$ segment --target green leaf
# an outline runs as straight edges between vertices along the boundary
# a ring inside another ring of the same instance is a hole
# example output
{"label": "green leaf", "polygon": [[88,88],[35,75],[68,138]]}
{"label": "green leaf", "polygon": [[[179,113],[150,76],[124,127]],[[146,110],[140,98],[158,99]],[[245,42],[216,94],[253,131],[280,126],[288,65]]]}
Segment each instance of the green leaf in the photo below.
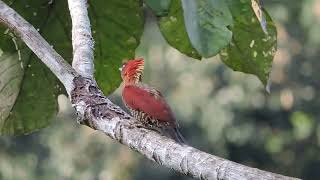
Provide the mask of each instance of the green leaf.
{"label": "green leaf", "polygon": [[[6,73],[2,73],[0,80],[7,80],[3,86],[3,90],[0,94],[1,99],[7,97],[6,108],[0,110],[0,134],[5,135],[16,135],[29,133],[41,128],[46,127],[57,113],[57,95],[62,91],[60,84],[56,78],[46,66],[36,57],[31,52],[23,43],[12,36],[5,35],[0,32],[0,47],[4,52],[0,59],[8,61],[13,65],[9,68],[3,67]],[[43,1],[29,1],[25,2],[19,1],[15,1],[11,6],[27,20],[33,24],[41,33],[54,47],[60,53],[70,59],[72,50],[68,36],[64,30],[65,25],[70,22],[68,14],[66,1],[57,0],[52,4],[44,4]],[[17,42],[13,44],[12,38]],[[12,34],[10,32],[6,34]]]}
{"label": "green leaf", "polygon": [[[57,93],[51,91],[57,91],[54,87],[58,84],[55,78],[46,68],[35,56],[31,54],[30,50],[23,44],[11,36],[12,40],[11,44],[15,44],[17,48],[14,53],[11,53],[9,49],[2,54],[0,58],[0,103],[0,135],[16,135],[29,133],[39,128],[44,127],[48,124],[50,119],[48,117],[56,113],[57,109],[57,105],[55,102]],[[1,41],[6,38],[0,37]],[[7,45],[5,49],[9,48]]]}
{"label": "green leaf", "polygon": [[[16,45],[12,41],[12,36],[2,34],[0,37],[0,47],[4,54],[0,57],[6,64],[0,67],[7,71],[0,78],[0,87],[4,87],[0,94],[0,98],[6,100],[5,107],[2,107],[5,103],[0,103],[0,134],[25,134],[41,128],[46,127],[57,113],[57,95],[64,90],[56,78],[44,64],[34,56],[18,39]],[[118,87],[121,81],[118,69],[122,65],[122,60],[133,58],[135,50],[138,45],[143,29],[143,24],[142,7],[140,3],[134,0],[124,2],[115,0],[109,1],[98,0],[90,5],[90,12],[94,35],[96,41],[95,52],[95,58],[96,78],[105,93],[109,93]],[[71,33],[71,26],[67,2],[63,0],[48,1],[32,0],[16,1],[10,4],[12,8],[18,11],[23,17],[37,28],[48,42],[67,60],[72,60]],[[15,63],[18,64],[9,71],[5,69]],[[17,48],[22,56],[17,59]],[[21,63],[24,68],[19,69]]]}
{"label": "green leaf", "polygon": [[51,73],[48,69],[38,62],[39,60],[33,55],[31,55],[27,68],[24,75],[23,81],[20,87],[21,89],[8,118],[4,120],[1,129],[1,134],[12,135],[16,135],[29,133],[41,128],[45,127],[51,122],[52,118],[57,112],[57,104],[56,100],[58,93],[58,89],[59,87],[55,77]]}
{"label": "green leaf", "polygon": [[207,58],[216,55],[219,51],[227,46],[230,42],[232,37],[232,33],[227,27],[233,24],[232,16],[224,0],[200,0],[194,1],[186,0],[182,0],[183,11],[187,32],[193,46],[198,52],[202,56]]}
{"label": "green leaf", "polygon": [[180,52],[196,59],[201,59],[201,57],[197,52],[192,46],[185,28],[185,25],[183,17],[183,13],[180,0],[172,1],[168,16],[162,17],[161,17],[158,22],[159,24],[160,30],[164,37],[170,45],[180,51]]}
{"label": "green leaf", "polygon": [[277,39],[276,40],[277,35],[276,28],[269,15],[264,11],[266,17],[267,23],[268,34],[265,34],[260,25],[260,23],[255,14],[252,8],[249,0],[245,1],[232,0],[228,0],[229,6],[231,10],[234,20],[234,26],[232,27],[233,35],[232,41],[229,46],[220,53],[221,58],[225,64],[234,70],[256,75],[260,79],[265,86],[267,83],[271,69],[274,56],[276,51]]}
{"label": "green leaf", "polygon": [[171,4],[171,0],[144,0],[145,3],[152,9],[156,16],[164,16],[168,14],[170,5]]}
{"label": "green leaf", "polygon": [[0,63],[0,131],[2,135],[2,130],[6,121],[15,102],[20,90],[20,85],[22,81],[23,75],[23,70],[21,67],[21,63],[18,57],[18,53],[6,53],[1,50]]}
{"label": "green leaf", "polygon": [[96,0],[94,1],[88,1],[90,5],[89,8],[89,13],[91,20],[95,42],[95,77],[100,87],[106,95],[115,90],[121,83],[119,68],[122,64],[123,60],[135,58],[135,50],[139,44],[143,29],[144,22],[142,6],[139,1],[133,0],[124,1],[112,0],[104,1],[106,0]]}

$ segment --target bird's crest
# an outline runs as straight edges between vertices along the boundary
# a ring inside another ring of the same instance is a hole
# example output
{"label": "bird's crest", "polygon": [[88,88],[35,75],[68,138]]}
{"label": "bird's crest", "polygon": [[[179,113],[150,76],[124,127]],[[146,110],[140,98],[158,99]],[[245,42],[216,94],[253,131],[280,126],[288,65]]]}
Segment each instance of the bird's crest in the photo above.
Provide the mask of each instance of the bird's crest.
{"label": "bird's crest", "polygon": [[142,58],[138,58],[136,59],[130,60],[123,64],[121,68],[119,69],[121,72],[121,76],[125,83],[137,83],[141,80],[144,68],[144,59]]}

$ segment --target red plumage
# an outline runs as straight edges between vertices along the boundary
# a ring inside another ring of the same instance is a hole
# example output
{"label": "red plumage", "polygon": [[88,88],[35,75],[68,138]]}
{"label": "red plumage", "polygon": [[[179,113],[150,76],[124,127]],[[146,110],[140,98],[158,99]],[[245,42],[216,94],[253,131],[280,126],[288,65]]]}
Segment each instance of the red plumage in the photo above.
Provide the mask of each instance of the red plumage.
{"label": "red plumage", "polygon": [[141,110],[145,113],[161,122],[166,122],[170,124],[174,124],[175,123],[175,119],[172,112],[170,108],[164,100],[164,99],[159,92],[150,92],[150,88],[147,87],[141,84],[136,84],[138,85],[128,85],[124,87],[122,95],[125,102],[131,109],[136,110]]}
{"label": "red plumage", "polygon": [[164,98],[159,91],[152,87],[145,84],[141,83],[142,72],[144,67],[144,63],[143,59],[137,59],[135,60],[131,60],[126,63],[122,66],[121,75],[124,82],[124,87],[122,93],[122,98],[124,103],[134,117],[138,120],[142,122],[145,126],[153,128],[158,129],[166,133],[180,143],[185,142],[182,136],[178,130],[178,125],[172,112],[169,106],[166,102]]}

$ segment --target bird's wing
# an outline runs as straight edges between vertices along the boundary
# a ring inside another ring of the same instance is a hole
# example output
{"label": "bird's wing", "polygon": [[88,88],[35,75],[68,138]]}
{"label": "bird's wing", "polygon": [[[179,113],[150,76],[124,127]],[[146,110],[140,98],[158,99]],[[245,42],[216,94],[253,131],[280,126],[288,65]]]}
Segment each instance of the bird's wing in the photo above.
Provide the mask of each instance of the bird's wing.
{"label": "bird's wing", "polygon": [[128,85],[123,88],[122,96],[124,101],[127,105],[128,106],[134,110],[142,111],[157,120],[175,124],[175,119],[173,114],[169,106],[159,91],[154,88],[144,85]]}
{"label": "bird's wing", "polygon": [[149,86],[145,84],[140,83],[136,85],[138,86],[136,87],[138,87],[148,92],[152,95],[154,96],[154,98],[161,100],[161,99],[164,100],[164,98],[161,93],[161,92],[156,89],[156,88]]}

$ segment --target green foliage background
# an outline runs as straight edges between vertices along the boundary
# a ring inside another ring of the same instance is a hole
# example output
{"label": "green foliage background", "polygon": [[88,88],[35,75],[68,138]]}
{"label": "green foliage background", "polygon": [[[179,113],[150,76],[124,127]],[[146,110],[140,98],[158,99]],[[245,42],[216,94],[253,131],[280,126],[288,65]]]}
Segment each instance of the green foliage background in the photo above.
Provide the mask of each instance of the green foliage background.
{"label": "green foliage background", "polygon": [[[138,56],[145,56],[147,63],[144,81],[158,87],[163,93],[172,107],[182,127],[182,132],[191,145],[205,151],[240,163],[270,171],[311,180],[320,178],[320,115],[319,111],[320,103],[319,89],[320,85],[320,60],[320,29],[318,24],[320,17],[320,0],[282,1],[269,0],[265,2],[265,6],[276,23],[278,34],[278,50],[273,64],[271,93],[267,94],[257,78],[230,70],[217,57],[199,62],[182,55],[176,50],[168,46],[155,27],[156,22],[148,17],[147,24],[141,44],[137,51]],[[140,179],[189,179],[157,165],[125,147],[86,127],[77,125],[67,100],[60,96],[60,110],[58,118],[53,125],[27,136],[7,137],[0,137],[0,179]],[[112,95],[113,101],[120,105],[119,90]]]}

